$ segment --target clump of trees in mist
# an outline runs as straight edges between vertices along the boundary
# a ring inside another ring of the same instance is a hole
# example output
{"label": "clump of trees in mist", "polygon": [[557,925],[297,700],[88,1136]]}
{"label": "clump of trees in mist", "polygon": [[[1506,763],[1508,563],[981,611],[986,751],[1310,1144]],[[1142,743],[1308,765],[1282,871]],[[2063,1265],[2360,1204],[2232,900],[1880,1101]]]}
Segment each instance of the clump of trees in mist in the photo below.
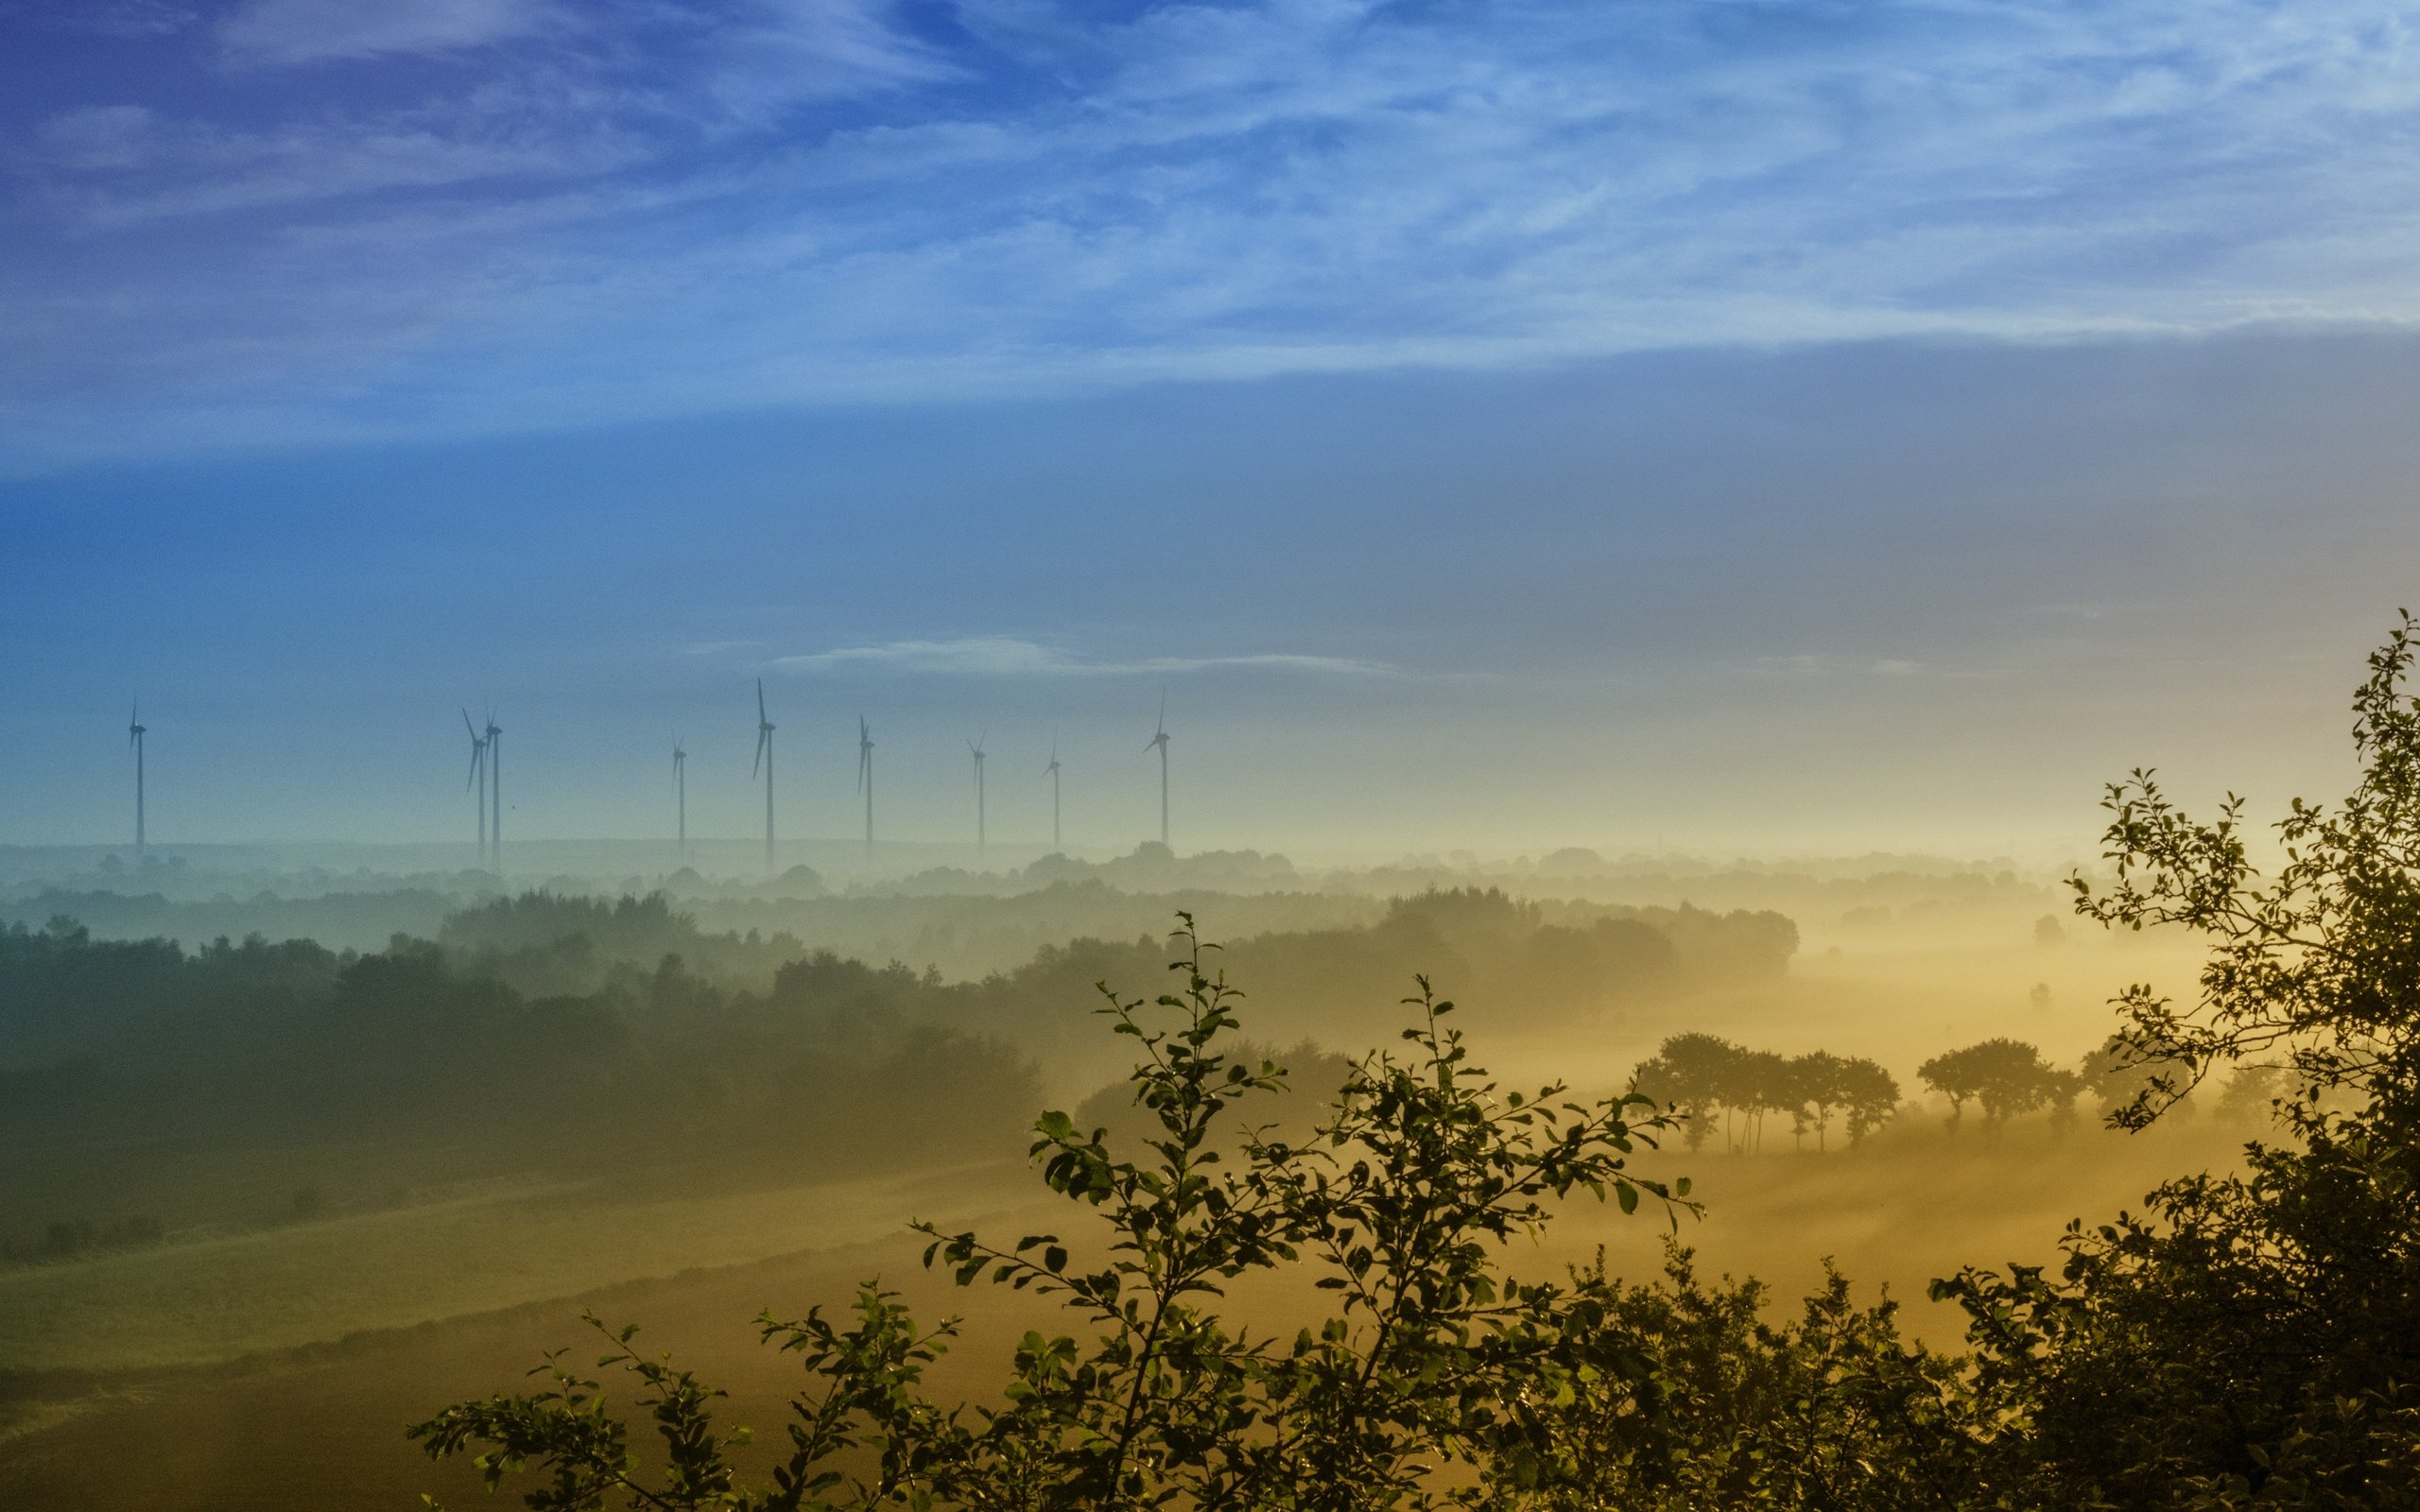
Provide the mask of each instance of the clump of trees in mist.
{"label": "clump of trees in mist", "polygon": [[[1876,1061],[1816,1051],[1795,1057],[1749,1048],[1710,1033],[1693,1031],[1670,1036],[1633,1072],[1631,1086],[1674,1111],[1688,1149],[1696,1152],[1718,1127],[1730,1153],[1762,1151],[1768,1117],[1786,1115],[1793,1147],[1803,1149],[1809,1134],[1822,1153],[1836,1124],[1852,1148],[1893,1119],[1903,1107],[1899,1082]],[[2096,1092],[2104,1120],[2136,1102],[2156,1078],[2118,1034],[2085,1057],[2080,1070],[2054,1065],[2032,1044],[1998,1037],[1932,1057],[1919,1066],[1919,1080],[1951,1105],[1946,1127],[1954,1137],[1963,1125],[1969,1104],[1978,1108],[1981,1137],[1995,1140],[2014,1118],[2048,1109],[2054,1128],[2066,1129],[2077,1122],[2076,1100],[2085,1091]],[[2273,1070],[2243,1067],[2230,1079],[2220,1111],[2232,1122],[2252,1122],[2263,1117],[2278,1094]]]}
{"label": "clump of trees in mist", "polygon": [[1632,1079],[1634,1089],[1674,1109],[1689,1150],[1698,1150],[1713,1128],[1721,1127],[1727,1150],[1762,1149],[1765,1120],[1769,1114],[1787,1114],[1795,1142],[1813,1132],[1819,1151],[1827,1148],[1831,1127],[1838,1122],[1852,1147],[1888,1122],[1897,1109],[1901,1094],[1895,1078],[1876,1061],[1818,1051],[1793,1057],[1747,1048],[1712,1034],[1694,1032],[1668,1037],[1655,1055],[1636,1067]]}
{"label": "clump of trees in mist", "polygon": [[1919,1079],[1951,1103],[1950,1126],[1954,1132],[1962,1123],[1970,1101],[1979,1109],[1982,1134],[1988,1139],[2001,1132],[2010,1119],[2048,1108],[2055,1124],[2065,1126],[2074,1121],[2074,1101],[2086,1084],[2083,1074],[2050,1065],[2035,1046],[2007,1038],[1994,1038],[1934,1057],[1918,1067]]}
{"label": "clump of trees in mist", "polygon": [[[602,1368],[631,1371],[660,1442],[651,1464],[596,1381],[556,1360],[545,1390],[457,1404],[411,1431],[437,1456],[475,1450],[491,1486],[533,1464],[546,1475],[533,1507],[944,1507],[1607,1508],[1894,1512],[2118,1507],[2185,1512],[2420,1506],[2420,703],[2404,691],[2420,633],[2405,616],[2354,699],[2360,781],[2340,805],[2295,804],[2277,829],[2285,864],[2265,875],[2250,862],[2238,800],[2195,819],[2142,770],[2108,790],[2110,887],[2076,882],[2078,912],[2111,928],[2184,927],[2209,946],[2197,1000],[2184,1005],[2136,986],[2090,1072],[2120,1128],[2149,1127],[2221,1070],[2251,1070],[2276,1099],[2276,1132],[2248,1145],[2241,1174],[2180,1176],[2151,1194],[2144,1213],[2067,1228],[2059,1267],[1969,1268],[1932,1286],[1967,1317],[1966,1353],[1947,1356],[1901,1338],[1893,1306],[1858,1307],[1839,1276],[1779,1324],[1754,1283],[1705,1283],[1680,1251],[1661,1278],[1632,1285],[1596,1266],[1536,1284],[1501,1277],[1499,1241],[1549,1221],[1555,1197],[1657,1191],[1629,1161],[1673,1120],[1624,1106],[1494,1097],[1433,1011],[1409,1033],[1412,1055],[1360,1062],[1332,1119],[1303,1145],[1247,1135],[1230,1166],[1212,1130],[1282,1078],[1277,1067],[1231,1062],[1229,993],[1189,955],[1168,1025],[1114,999],[1118,1029],[1144,1052],[1134,1087],[1159,1126],[1139,1157],[1113,1150],[1057,1112],[1036,1125],[1045,1179],[1106,1220],[1107,1247],[935,1234],[926,1263],[1042,1294],[1063,1310],[1019,1344],[998,1400],[964,1407],[929,1400],[922,1380],[954,1328],[923,1325],[871,1283],[849,1318],[762,1319],[765,1338],[799,1354],[807,1375],[769,1490],[741,1488],[711,1411],[719,1393],[613,1332]],[[1257,1335],[1221,1314],[1220,1284],[1260,1271],[1305,1275],[1339,1303],[1326,1321],[1293,1336]],[[2031,1048],[1990,1040],[1931,1062],[1940,1085],[2010,1117],[2047,1079]],[[1718,1044],[1661,1057],[1660,1076],[1720,1058]]]}

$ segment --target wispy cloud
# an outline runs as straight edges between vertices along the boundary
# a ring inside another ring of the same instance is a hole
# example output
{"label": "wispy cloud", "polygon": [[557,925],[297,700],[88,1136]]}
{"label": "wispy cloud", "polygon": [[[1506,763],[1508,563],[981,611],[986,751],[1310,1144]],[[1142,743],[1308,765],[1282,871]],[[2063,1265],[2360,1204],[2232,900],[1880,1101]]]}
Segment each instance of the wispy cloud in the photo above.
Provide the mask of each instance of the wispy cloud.
{"label": "wispy cloud", "polygon": [[0,22],[9,26],[56,32],[75,32],[125,39],[148,39],[170,35],[195,24],[200,15],[194,8],[168,0],[83,0],[77,5],[61,6],[40,0],[16,0],[0,6]]}
{"label": "wispy cloud", "polygon": [[628,160],[629,148],[600,132],[577,140],[502,129],[473,134],[436,129],[404,115],[374,123],[293,123],[267,130],[226,129],[205,122],[165,119],[145,106],[81,107],[46,121],[38,139],[56,163],[78,170],[81,181],[60,188],[54,202],[89,234],[169,218],[199,216],[405,191],[454,189],[499,178],[553,182],[569,174],[595,171]]}
{"label": "wispy cloud", "polygon": [[957,76],[960,70],[941,52],[901,30],[891,0],[755,0],[730,12],[717,11],[700,19],[709,37],[700,78],[700,94],[730,116],[761,129],[778,126],[788,111],[803,102],[933,83]]}
{"label": "wispy cloud", "polygon": [[1256,668],[1346,676],[1395,676],[1396,670],[1385,664],[1355,659],[1302,654],[1271,653],[1212,657],[1158,657],[1121,662],[1086,659],[1064,648],[1011,637],[978,637],[949,640],[909,640],[842,647],[821,652],[777,658],[767,664],[771,668],[795,673],[856,671],[978,678],[1040,678],[1172,675],[1214,670]]}
{"label": "wispy cloud", "polygon": [[[353,67],[360,92],[259,93],[217,119],[175,89],[66,108],[17,160],[1,326],[74,354],[75,383],[0,356],[0,445],[34,437],[455,431],[654,416],[752,404],[971,394],[1300,371],[1537,363],[1665,347],[1935,335],[2022,341],[2288,322],[2420,323],[2408,253],[2420,214],[2420,55],[2402,8],[2382,0],[1894,3],[1787,9],[1682,3],[1396,7],[1345,0],[1154,6],[1115,23],[1060,0],[968,0],[946,16],[876,0],[749,0],[735,7],[548,8],[535,0],[456,0],[385,9],[320,0],[254,0],[222,24],[223,46],[297,81]],[[130,240],[170,214],[193,228],[177,239]]]}
{"label": "wispy cloud", "polygon": [[553,7],[535,0],[413,0],[405,4],[363,4],[356,0],[248,0],[220,22],[218,38],[230,55],[247,60],[276,64],[295,64],[371,58],[387,54],[428,54],[490,45],[531,35],[562,23]]}
{"label": "wispy cloud", "polygon": [[1899,679],[1940,671],[1912,659],[1858,657],[1828,653],[1799,653],[1762,657],[1749,664],[1748,670],[1766,676],[1797,679],[1854,677]]}

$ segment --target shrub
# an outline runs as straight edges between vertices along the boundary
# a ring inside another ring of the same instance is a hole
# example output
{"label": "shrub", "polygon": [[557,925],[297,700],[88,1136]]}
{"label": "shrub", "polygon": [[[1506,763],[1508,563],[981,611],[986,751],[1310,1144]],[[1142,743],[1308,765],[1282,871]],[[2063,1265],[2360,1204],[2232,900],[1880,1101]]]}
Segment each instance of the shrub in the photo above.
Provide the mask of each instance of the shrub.
{"label": "shrub", "polygon": [[[1331,1116],[1301,1145],[1242,1128],[1237,1158],[1221,1156],[1219,1134],[1286,1081],[1281,1067],[1231,1057],[1236,991],[1205,970],[1190,919],[1183,917],[1182,990],[1147,1005],[1108,995],[1104,1011],[1142,1053],[1132,1086],[1156,1127],[1132,1159],[1057,1111],[1042,1116],[1032,1150],[1051,1189],[1097,1215],[1105,1244],[1092,1260],[1047,1233],[1002,1248],[972,1233],[928,1233],[925,1264],[1049,1297],[1092,1334],[1027,1332],[1011,1364],[1002,1406],[948,1410],[922,1395],[922,1373],[957,1334],[955,1319],[924,1328],[879,1282],[865,1282],[848,1317],[759,1318],[763,1339],[801,1357],[810,1386],[792,1402],[788,1455],[762,1493],[740,1488],[726,1452],[747,1435],[715,1427],[715,1388],[629,1348],[636,1329],[594,1323],[614,1345],[598,1367],[631,1373],[663,1445],[663,1467],[650,1473],[595,1381],[550,1356],[546,1390],[456,1404],[410,1431],[434,1458],[472,1450],[491,1487],[535,1462],[548,1476],[527,1503],[562,1512],[606,1506],[799,1508],[1223,1505],[1354,1509],[1430,1503],[1438,1469],[1458,1464],[1468,1480],[1514,1489],[1540,1485],[1551,1461],[1553,1404],[1576,1400],[1575,1297],[1570,1285],[1516,1280],[1500,1269],[1503,1242],[1547,1226],[1556,1200],[1582,1191],[1634,1211],[1643,1196],[1685,1206],[1685,1192],[1633,1172],[1631,1158],[1669,1125],[1632,1096],[1583,1105],[1551,1085],[1532,1096],[1501,1091],[1476,1067],[1424,980],[1405,1055],[1374,1054],[1355,1064]],[[1223,1285],[1249,1273],[1272,1273],[1333,1302],[1324,1320],[1286,1339],[1224,1316]]]}

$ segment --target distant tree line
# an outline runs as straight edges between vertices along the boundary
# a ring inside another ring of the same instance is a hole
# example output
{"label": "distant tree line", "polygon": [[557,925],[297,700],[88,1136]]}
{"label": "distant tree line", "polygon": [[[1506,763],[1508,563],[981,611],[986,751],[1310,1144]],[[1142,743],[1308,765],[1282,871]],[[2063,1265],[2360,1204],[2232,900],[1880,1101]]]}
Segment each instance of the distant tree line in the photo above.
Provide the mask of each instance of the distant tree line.
{"label": "distant tree line", "polygon": [[[396,1165],[383,1151],[420,1152],[440,1182],[536,1169],[586,1178],[686,1163],[728,1179],[839,1176],[989,1151],[1028,1119],[1039,1088],[1030,1056],[995,1035],[953,1026],[935,1005],[939,986],[918,973],[811,954],[777,970],[762,991],[720,985],[670,955],[583,992],[531,993],[476,956],[401,937],[379,953],[331,952],[309,942],[221,941],[189,952],[166,941],[102,941],[61,919],[41,929],[0,927],[0,1044],[39,1047],[43,1060],[0,1071],[0,1137],[28,1155],[0,1180],[0,1243],[40,1247],[46,1221],[18,1192],[58,1189],[44,1172],[91,1171],[95,1195],[156,1211],[160,1185],[120,1151],[174,1141],[197,1172],[216,1159],[233,1170],[263,1146],[321,1150],[336,1205],[365,1197],[370,1175]],[[207,1217],[259,1221],[250,1209]]]}
{"label": "distant tree line", "polygon": [[[1165,941],[1075,939],[974,982],[813,949],[791,935],[705,930],[662,894],[606,900],[536,890],[455,911],[426,938],[397,936],[372,952],[251,936],[185,947],[165,939],[109,939],[74,919],[0,925],[0,1134],[43,1137],[49,1169],[78,1159],[133,1211],[158,1210],[142,1176],[98,1154],[110,1142],[169,1137],[233,1151],[245,1140],[335,1151],[438,1150],[461,1144],[478,1170],[611,1173],[683,1159],[735,1171],[838,1172],[996,1145],[1030,1111],[1036,1056],[1093,1055],[1074,1069],[1109,1071],[1080,1004],[1094,983],[1160,969]],[[1436,960],[1457,991],[1479,989],[1535,1022],[1604,1011],[1725,971],[1778,971],[1794,938],[1786,919],[1672,915],[1685,947],[1647,919],[1601,917],[1565,925],[1498,891],[1461,891],[1398,900],[1374,926],[1275,932],[1236,943],[1230,964],[1285,987],[1264,1002],[1264,1021],[1288,1039],[1364,1041],[1414,961]],[[59,1212],[10,1202],[22,1173],[0,1175],[0,1242],[33,1243]],[[368,1154],[325,1175],[333,1208],[366,1200]],[[250,1210],[178,1221],[264,1221]],[[623,1112],[639,1102],[655,1111],[643,1125]],[[1726,941],[1741,958],[1718,969]]]}
{"label": "distant tree line", "polygon": [[461,891],[392,882],[376,889],[286,895],[257,888],[243,896],[231,893],[208,899],[174,898],[161,892],[134,892],[48,886],[21,899],[0,902],[0,922],[12,921],[38,928],[50,918],[70,917],[103,937],[120,939],[170,937],[197,945],[222,936],[237,939],[257,932],[271,939],[308,938],[336,949],[376,950],[397,933],[425,937],[434,934],[447,915],[464,905]]}
{"label": "distant tree line", "polygon": [[39,1241],[23,1245],[0,1240],[0,1264],[24,1265],[77,1259],[95,1253],[141,1247],[161,1242],[165,1232],[158,1217],[140,1215],[104,1224],[82,1218],[51,1221]]}
{"label": "distant tree line", "polygon": [[[1816,1051],[1794,1057],[1748,1048],[1717,1035],[1694,1031],[1670,1036],[1633,1074],[1631,1087],[1674,1111],[1687,1149],[1696,1150],[1719,1128],[1730,1152],[1763,1150],[1767,1118],[1785,1117],[1796,1147],[1812,1133],[1819,1152],[1827,1148],[1830,1130],[1838,1124],[1852,1148],[1893,1119],[1902,1104],[1901,1086],[1886,1069],[1873,1060]],[[2077,1120],[2076,1101],[2087,1091],[2097,1094],[2103,1118],[2132,1105],[2152,1085],[2152,1073],[2126,1052],[2123,1036],[2113,1036],[2071,1070],[2048,1062],[2035,1045],[1996,1037],[1927,1058],[1917,1069],[1922,1084],[1950,1103],[1949,1129],[1956,1134],[1973,1106],[1984,1139],[1996,1138],[2012,1119],[2048,1108],[2054,1127],[2071,1127]],[[2238,1120],[2256,1116],[2274,1095],[2273,1075],[2249,1067],[2231,1080],[2221,1111]]]}

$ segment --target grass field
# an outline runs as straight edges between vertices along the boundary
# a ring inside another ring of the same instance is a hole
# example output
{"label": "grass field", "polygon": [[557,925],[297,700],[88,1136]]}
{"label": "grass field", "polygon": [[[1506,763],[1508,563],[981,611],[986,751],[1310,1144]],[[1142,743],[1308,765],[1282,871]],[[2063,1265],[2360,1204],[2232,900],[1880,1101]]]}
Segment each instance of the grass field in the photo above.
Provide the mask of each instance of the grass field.
{"label": "grass field", "polygon": [[[644,1234],[678,1247],[709,1222],[731,1228],[686,1253],[811,1232],[827,1247],[611,1286],[204,1367],[131,1369],[57,1381],[18,1401],[18,1432],[0,1435],[0,1506],[125,1512],[316,1512],[406,1506],[430,1490],[457,1508],[487,1504],[463,1465],[431,1467],[404,1440],[402,1427],[445,1401],[516,1387],[542,1349],[569,1346],[590,1355],[579,1309],[646,1324],[645,1346],[667,1349],[733,1393],[724,1419],[773,1428],[798,1381],[794,1360],[760,1347],[749,1320],[767,1306],[793,1316],[814,1303],[844,1303],[855,1281],[875,1275],[906,1290],[925,1314],[970,1313],[968,1338],[933,1376],[935,1391],[990,1397],[1019,1330],[1067,1325],[1030,1295],[956,1291],[917,1267],[918,1242],[898,1228],[908,1211],[974,1219],[989,1233],[1011,1237],[1044,1224],[1080,1235],[1085,1222],[1019,1168],[961,1172],[926,1189],[811,1188],[586,1211],[561,1227],[562,1197],[527,1194],[467,1210],[449,1276],[498,1298],[608,1263]],[[2059,1143],[2038,1129],[2017,1131],[1995,1148],[1970,1141],[1953,1153],[1927,1129],[1850,1155],[1676,1156],[1660,1167],[1692,1173],[1708,1211],[1679,1226],[1707,1272],[1754,1273],[1773,1281],[1782,1307],[1815,1284],[1829,1255],[1869,1297],[1884,1285],[1904,1301],[1911,1332],[1954,1348],[1961,1316],[1924,1298],[1924,1281],[1964,1263],[2049,1261],[2066,1217],[2106,1215],[2172,1171],[2225,1162],[2236,1133],[2199,1122],[2138,1138],[2085,1130]],[[1656,1268],[1668,1226],[1649,1211],[1626,1219],[1608,1207],[1573,1210],[1547,1243],[1511,1257],[1518,1273],[1547,1275],[1604,1246],[1616,1270],[1638,1277]],[[350,1293],[235,1302],[220,1344],[279,1327],[305,1334],[372,1306],[405,1323],[412,1312],[356,1265]],[[572,1236],[596,1250],[552,1270],[509,1255],[514,1234]],[[513,1267],[493,1278],[475,1275],[474,1242]],[[126,1312],[110,1324],[131,1341],[138,1317]],[[190,1357],[200,1358],[205,1332],[188,1332]],[[163,1297],[164,1319],[182,1317],[181,1304]],[[1247,1287],[1236,1302],[1252,1309],[1264,1301]]]}
{"label": "grass field", "polygon": [[450,1200],[315,1223],[169,1244],[78,1262],[0,1272],[0,1370],[108,1372],[205,1364],[592,1290],[614,1282],[875,1238],[897,1228],[910,1202],[920,1198],[962,1208],[965,1196],[996,1182],[997,1173],[982,1168],[897,1178],[629,1200],[592,1189],[509,1184]]}

